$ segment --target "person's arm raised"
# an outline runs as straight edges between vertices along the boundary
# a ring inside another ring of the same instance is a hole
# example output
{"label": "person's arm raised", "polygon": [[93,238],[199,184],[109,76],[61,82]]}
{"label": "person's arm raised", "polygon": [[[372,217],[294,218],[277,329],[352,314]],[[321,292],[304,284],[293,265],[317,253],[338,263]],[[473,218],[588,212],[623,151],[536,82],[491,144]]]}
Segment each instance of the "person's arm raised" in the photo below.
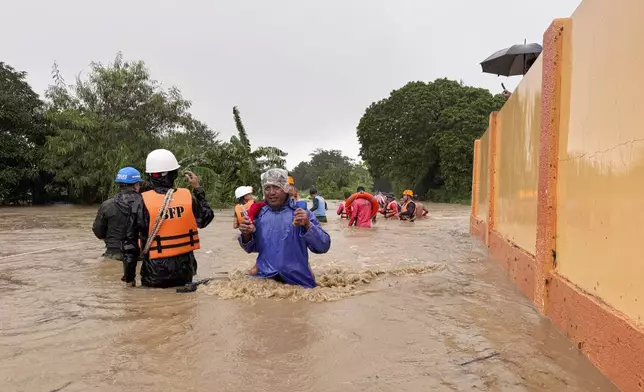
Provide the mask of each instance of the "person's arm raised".
{"label": "person's arm raised", "polygon": [[204,188],[200,185],[198,177],[193,173],[187,170],[184,174],[186,180],[193,189],[192,205],[193,213],[197,222],[197,226],[201,229],[206,227],[211,223],[214,218],[214,213],[206,197]]}

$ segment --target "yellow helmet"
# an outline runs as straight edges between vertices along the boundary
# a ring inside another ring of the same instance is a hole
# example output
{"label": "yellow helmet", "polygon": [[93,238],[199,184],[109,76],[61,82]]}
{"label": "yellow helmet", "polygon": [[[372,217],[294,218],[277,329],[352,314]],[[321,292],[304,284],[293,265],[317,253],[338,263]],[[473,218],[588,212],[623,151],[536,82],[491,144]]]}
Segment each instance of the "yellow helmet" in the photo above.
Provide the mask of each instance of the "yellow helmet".
{"label": "yellow helmet", "polygon": [[289,176],[288,177],[288,184],[294,185],[292,184],[294,184],[294,180],[293,177]]}
{"label": "yellow helmet", "polygon": [[403,191],[403,195],[407,195],[408,196],[413,197],[414,194],[412,190],[411,190],[408,189]]}

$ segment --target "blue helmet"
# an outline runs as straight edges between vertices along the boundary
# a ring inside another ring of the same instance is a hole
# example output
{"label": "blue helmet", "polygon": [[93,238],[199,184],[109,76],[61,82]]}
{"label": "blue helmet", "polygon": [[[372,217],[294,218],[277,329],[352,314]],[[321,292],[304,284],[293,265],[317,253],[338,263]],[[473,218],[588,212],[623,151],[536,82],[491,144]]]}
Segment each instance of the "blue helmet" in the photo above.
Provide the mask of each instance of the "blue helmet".
{"label": "blue helmet", "polygon": [[139,171],[132,167],[124,167],[118,171],[115,181],[116,183],[129,184],[135,184],[141,182],[141,176]]}

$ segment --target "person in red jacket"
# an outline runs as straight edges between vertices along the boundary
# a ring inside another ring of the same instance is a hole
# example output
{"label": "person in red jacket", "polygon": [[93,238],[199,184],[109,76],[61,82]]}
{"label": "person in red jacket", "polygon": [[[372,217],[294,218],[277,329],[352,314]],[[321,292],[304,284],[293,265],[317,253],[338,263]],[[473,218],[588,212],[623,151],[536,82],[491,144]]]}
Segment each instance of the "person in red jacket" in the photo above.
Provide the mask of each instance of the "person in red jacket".
{"label": "person in red jacket", "polygon": [[351,192],[345,192],[344,194],[344,198],[345,200],[340,203],[338,207],[336,212],[341,218],[342,219],[349,219],[349,217],[347,213],[346,204],[346,200],[351,196]]}
{"label": "person in red jacket", "polygon": [[[355,226],[363,228],[371,228],[372,218],[372,204],[370,201],[363,198],[356,198],[351,205],[350,212],[350,219],[349,226],[353,226],[355,223]],[[365,192],[365,187],[358,187],[358,193]]]}
{"label": "person in red jacket", "polygon": [[399,212],[399,207],[398,203],[396,199],[393,195],[389,195],[388,197],[387,195],[387,201],[384,209],[381,210],[381,214],[382,212],[385,217],[386,218],[398,218]]}

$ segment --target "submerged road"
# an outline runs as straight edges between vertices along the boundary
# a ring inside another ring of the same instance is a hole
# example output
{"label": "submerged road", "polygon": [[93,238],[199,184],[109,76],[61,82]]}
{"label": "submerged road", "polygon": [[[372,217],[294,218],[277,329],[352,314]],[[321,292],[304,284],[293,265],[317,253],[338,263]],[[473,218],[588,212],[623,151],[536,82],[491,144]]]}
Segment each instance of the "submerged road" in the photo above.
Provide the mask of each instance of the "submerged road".
{"label": "submerged road", "polygon": [[[485,248],[468,235],[469,206],[428,204],[432,218],[414,223],[379,220],[373,230],[350,229],[333,216],[325,227],[333,238],[329,254],[312,256],[311,263],[321,287],[307,290],[246,277],[241,273],[253,265],[254,256],[247,255],[237,246],[231,211],[219,212],[211,226],[201,232],[202,248],[197,254],[200,278],[229,272],[228,278],[218,280],[192,294],[176,294],[174,290],[126,289],[120,280],[122,270],[119,262],[101,260],[102,244],[90,233],[95,208],[68,206],[0,209],[0,383],[2,391],[180,391],[617,391],[549,321],[538,314],[529,300],[522,296],[493,261],[487,259]],[[73,246],[38,252],[63,245]]]}

